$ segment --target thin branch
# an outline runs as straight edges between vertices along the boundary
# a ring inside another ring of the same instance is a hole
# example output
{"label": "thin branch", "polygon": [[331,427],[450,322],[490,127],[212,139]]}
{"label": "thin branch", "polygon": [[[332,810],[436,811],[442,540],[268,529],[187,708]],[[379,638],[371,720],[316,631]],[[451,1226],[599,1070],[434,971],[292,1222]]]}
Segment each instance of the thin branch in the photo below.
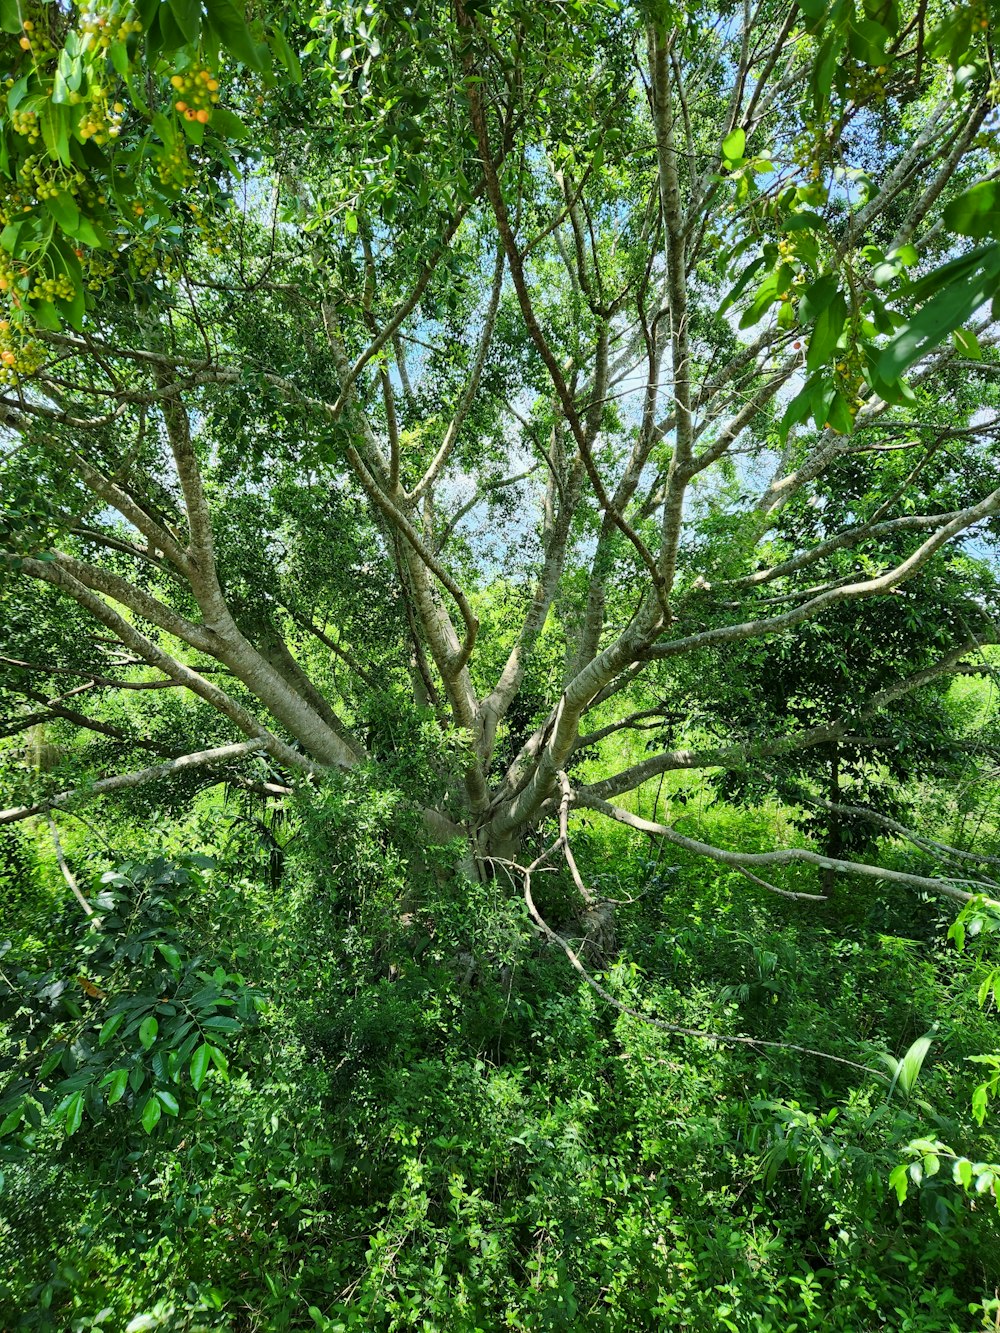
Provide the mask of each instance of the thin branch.
{"label": "thin branch", "polygon": [[129,789],[185,771],[230,762],[263,751],[267,744],[261,739],[222,746],[188,754],[167,762],[129,773],[116,775],[98,780],[88,787],[61,792],[30,805],[0,810],[0,824],[16,822],[76,801],[90,800],[112,792]]}

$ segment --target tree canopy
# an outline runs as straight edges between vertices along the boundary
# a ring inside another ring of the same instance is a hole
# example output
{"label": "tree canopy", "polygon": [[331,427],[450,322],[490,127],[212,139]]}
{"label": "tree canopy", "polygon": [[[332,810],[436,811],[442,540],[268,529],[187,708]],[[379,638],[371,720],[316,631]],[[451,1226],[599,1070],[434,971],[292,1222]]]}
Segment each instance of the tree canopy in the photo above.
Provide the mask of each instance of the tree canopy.
{"label": "tree canopy", "polygon": [[[193,1228],[189,1311],[126,1323],[146,1327],[796,1327],[865,1255],[865,1219],[881,1218],[872,1286],[801,1327],[959,1329],[954,1273],[1000,1274],[996,1227],[965,1196],[997,1195],[976,1136],[1000,1087],[985,1008],[1000,1000],[1000,971],[985,962],[999,907],[994,818],[1000,536],[1000,0],[0,0],[0,892],[23,914],[0,934],[0,1144],[22,1198],[49,1197],[38,1146],[73,1139],[74,1170],[56,1213],[113,1207],[124,1235],[152,1198]],[[771,1270],[754,1230],[767,1210],[730,1186],[753,1156],[763,1193],[819,1181],[827,1194],[787,1234],[807,1238],[809,1271],[770,1287],[756,1310],[739,1305]],[[241,1324],[212,1267],[224,1249],[281,1258]],[[982,1066],[972,1083],[925,1066],[933,1037],[914,1015],[947,1012],[953,1050]],[[75,918],[23,924],[37,907],[37,834]],[[882,1252],[914,1274],[933,1249],[934,1307],[915,1313]],[[940,1249],[885,1220],[885,1193],[934,1219]],[[60,1290],[105,1288],[59,1266],[31,1289],[39,1312]],[[662,1059],[659,1038],[723,1049],[729,1063]],[[684,1146],[661,1190],[662,1125],[681,1126]],[[696,1246],[670,1211],[712,1210]],[[581,1148],[591,1113],[613,1148]],[[225,1092],[231,1057],[256,1053]]]}
{"label": "tree canopy", "polygon": [[[604,4],[326,7],[249,20],[231,3],[171,4],[128,9],[4,9],[10,65],[4,126],[4,558],[8,629],[2,665],[11,732],[52,722],[92,733],[70,756],[95,793],[138,780],[122,766],[150,752],[169,763],[134,768],[141,775],[268,756],[273,784],[368,762],[411,770],[411,794],[439,830],[466,831],[480,857],[510,848],[559,803],[561,775],[602,739],[669,714],[675,743],[596,783],[577,783],[571,802],[602,810],[653,774],[698,766],[740,773],[847,733],[878,733],[913,690],[974,661],[993,634],[996,430],[994,81],[988,9],[764,3],[751,8]],[[751,725],[729,742],[676,715],[678,683],[819,634],[850,635],[862,606],[884,644],[875,674],[850,666],[850,700],[824,725]],[[162,686],[191,696],[166,735],[150,735],[128,698]],[[6,822],[70,797],[26,776]],[[950,613],[936,622],[916,610],[947,585]]]}

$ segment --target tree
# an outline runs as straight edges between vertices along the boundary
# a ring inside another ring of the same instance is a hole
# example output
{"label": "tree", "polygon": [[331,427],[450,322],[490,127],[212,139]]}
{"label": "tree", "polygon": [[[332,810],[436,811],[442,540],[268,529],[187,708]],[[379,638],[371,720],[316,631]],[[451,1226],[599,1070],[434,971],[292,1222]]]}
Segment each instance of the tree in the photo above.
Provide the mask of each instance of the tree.
{"label": "tree", "polygon": [[[802,858],[891,878],[890,872],[792,848],[752,855],[697,844],[614,803],[648,779],[676,769],[736,770],[836,742],[848,720],[780,726],[763,739],[697,746],[698,712],[675,718],[679,681],[837,622],[854,607],[885,608],[910,581],[960,569],[953,552],[990,549],[1000,502],[996,473],[995,245],[966,246],[996,230],[989,20],[934,25],[924,6],[769,3],[747,8],[629,4],[348,6],[295,9],[288,26],[248,29],[234,7],[168,3],[102,37],[122,15],[18,9],[5,132],[7,292],[3,542],[8,626],[2,661],[8,735],[49,721],[115,742],[122,759],[153,749],[159,762],[100,776],[91,795],[182,771],[231,772],[251,755],[267,755],[266,790],[365,763],[403,784],[438,837],[462,834],[486,874],[547,817],[585,807],[751,871]],[[849,730],[878,732],[906,698],[974,659],[993,635],[994,588],[985,587],[944,635],[919,623],[887,644],[879,680],[856,679]],[[597,782],[571,785],[573,758],[669,714],[675,742]],[[191,696],[170,746],[142,731],[122,699],[163,688]],[[0,818],[11,823],[73,798],[41,776]],[[267,42],[290,76],[276,78]],[[851,503],[836,503],[849,472]]]}

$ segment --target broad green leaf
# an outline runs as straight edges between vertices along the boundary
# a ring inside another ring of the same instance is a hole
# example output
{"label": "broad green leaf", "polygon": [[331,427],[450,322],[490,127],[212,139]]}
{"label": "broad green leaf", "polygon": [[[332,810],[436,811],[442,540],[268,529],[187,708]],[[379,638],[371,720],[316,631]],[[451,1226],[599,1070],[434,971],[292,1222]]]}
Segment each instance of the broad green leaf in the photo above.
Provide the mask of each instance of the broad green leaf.
{"label": "broad green leaf", "polygon": [[60,1064],[65,1048],[61,1045],[47,1055],[39,1069],[38,1074],[39,1079],[45,1079]]}
{"label": "broad green leaf", "polygon": [[952,340],[955,347],[963,356],[978,361],[982,360],[982,349],[974,332],[966,329],[958,329],[952,332]]}
{"label": "broad green leaf", "polygon": [[302,83],[302,72],[299,57],[289,44],[284,32],[280,26],[276,26],[272,31],[272,39],[275,51],[279,61],[291,77],[293,83],[297,85]]}
{"label": "broad green leaf", "polygon": [[150,1015],[144,1019],[139,1028],[139,1039],[141,1044],[145,1050],[149,1050],[155,1041],[158,1031],[158,1022],[154,1016]]}
{"label": "broad green leaf", "polygon": [[109,1106],[119,1102],[124,1094],[129,1078],[128,1069],[120,1068],[113,1072],[110,1079],[107,1101]]}
{"label": "broad green leaf", "polygon": [[254,41],[246,24],[243,12],[233,0],[205,0],[205,8],[209,22],[215,30],[224,46],[250,69],[263,73],[266,67],[266,59],[260,47]]}
{"label": "broad green leaf", "polygon": [[205,1079],[211,1059],[211,1047],[204,1043],[195,1052],[191,1059],[190,1066],[190,1076],[195,1091],[200,1091]]}
{"label": "broad green leaf", "polygon": [[250,132],[242,120],[234,113],[224,108],[216,107],[213,111],[210,123],[211,128],[226,139],[236,141],[242,141],[248,138]]}
{"label": "broad green leaf", "polygon": [[127,1014],[123,1011],[111,1016],[101,1027],[98,1040],[98,1045],[103,1046],[113,1037],[125,1021]]}
{"label": "broad green leaf", "polygon": [[898,1075],[898,1083],[905,1096],[909,1095],[915,1086],[925,1059],[931,1047],[931,1037],[925,1035],[913,1042],[899,1062]]}
{"label": "broad green leaf", "polygon": [[889,1184],[897,1193],[898,1202],[902,1204],[907,1196],[909,1181],[907,1163],[901,1163],[894,1168],[889,1177]]}
{"label": "broad green leaf", "polygon": [[200,35],[202,18],[200,0],[168,0],[171,14],[184,39],[189,43],[193,45],[197,44]]}
{"label": "broad green leaf", "polygon": [[156,1095],[167,1114],[173,1117],[177,1116],[179,1112],[179,1104],[175,1096],[170,1092],[163,1090],[157,1090]]}
{"label": "broad green leaf", "polygon": [[147,1133],[151,1133],[160,1120],[162,1113],[161,1103],[157,1096],[153,1094],[145,1104],[141,1116],[141,1123]]}
{"label": "broad green leaf", "polygon": [[988,1085],[984,1083],[974,1089],[971,1100],[971,1108],[973,1117],[981,1127],[984,1123],[987,1111],[988,1101]]}
{"label": "broad green leaf", "polygon": [[824,310],[834,301],[839,291],[839,278],[837,274],[828,273],[822,275],[807,287],[799,303],[799,319],[804,324],[813,323]]}
{"label": "broad green leaf", "polygon": [[728,163],[734,163],[740,161],[744,155],[746,143],[746,134],[742,128],[736,128],[727,135],[722,144],[722,154]]}
{"label": "broad green leaf", "polygon": [[980,239],[992,236],[1000,236],[1000,181],[992,180],[979,183],[947,204],[943,211],[943,220],[946,226],[962,235]]}
{"label": "broad green leaf", "polygon": [[19,1105],[12,1109],[7,1115],[0,1124],[0,1137],[4,1137],[15,1129],[21,1124],[23,1117],[23,1112],[21,1106]]}
{"label": "broad green leaf", "polygon": [[16,0],[0,0],[0,27],[4,32],[21,35],[22,30],[22,18],[19,5]]}
{"label": "broad green leaf", "polygon": [[71,1136],[81,1127],[83,1116],[83,1092],[77,1092],[72,1096],[66,1109],[66,1129],[67,1135]]}
{"label": "broad green leaf", "polygon": [[168,944],[158,943],[156,947],[173,971],[179,972],[181,967],[181,961],[179,951],[173,946]]}
{"label": "broad green leaf", "polygon": [[879,374],[887,381],[895,381],[923,356],[991,300],[1000,287],[1000,242],[976,251],[974,265],[969,271],[967,257],[963,257],[963,276],[955,276],[922,307],[909,323],[884,349],[879,362]]}
{"label": "broad green leaf", "polygon": [[806,360],[807,369],[814,371],[829,363],[844,332],[848,311],[846,301],[838,292],[818,314],[809,343]]}

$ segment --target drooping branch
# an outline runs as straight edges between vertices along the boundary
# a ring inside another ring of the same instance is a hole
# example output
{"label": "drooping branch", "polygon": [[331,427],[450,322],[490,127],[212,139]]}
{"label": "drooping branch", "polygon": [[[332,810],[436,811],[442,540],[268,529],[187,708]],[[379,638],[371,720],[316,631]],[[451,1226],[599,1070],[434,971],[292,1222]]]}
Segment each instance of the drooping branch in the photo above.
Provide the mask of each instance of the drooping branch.
{"label": "drooping branch", "polygon": [[947,896],[966,903],[984,895],[993,903],[992,893],[1000,893],[1000,885],[990,881],[962,881],[975,887],[976,892],[970,892],[951,882],[827,856],[801,848],[786,848],[760,853],[733,852],[684,836],[668,826],[650,821],[612,804],[577,792],[573,799],[574,805],[593,810],[639,831],[661,837],[678,847],[741,871],[803,863],[849,875],[859,875]]}
{"label": "drooping branch", "polygon": [[116,775],[98,780],[88,787],[61,792],[29,805],[0,810],[0,824],[17,822],[47,811],[80,801],[94,799],[103,795],[132,788],[185,771],[224,764],[264,751],[267,747],[263,739],[231,744],[188,754],[164,763],[129,773]]}

